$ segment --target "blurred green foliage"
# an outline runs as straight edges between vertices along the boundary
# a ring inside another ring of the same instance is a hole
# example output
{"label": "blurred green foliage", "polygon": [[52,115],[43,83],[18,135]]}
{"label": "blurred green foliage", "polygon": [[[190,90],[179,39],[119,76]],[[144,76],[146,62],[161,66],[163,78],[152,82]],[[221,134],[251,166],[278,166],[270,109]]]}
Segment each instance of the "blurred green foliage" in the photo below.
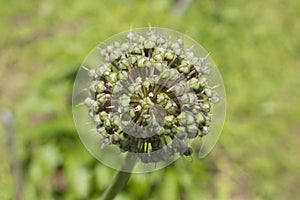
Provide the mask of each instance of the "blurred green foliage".
{"label": "blurred green foliage", "polygon": [[[186,158],[179,160],[166,169],[146,174],[133,175],[127,187],[116,199],[121,200],[137,199],[228,200],[296,199],[300,197],[300,156],[299,152],[300,116],[300,78],[300,1],[289,0],[285,1],[275,0],[255,1],[232,0],[228,1],[212,0],[193,1],[182,11],[176,9],[176,0],[152,0],[144,1],[136,0],[84,1],[72,0],[60,1],[56,0],[6,1],[0,0],[0,106],[12,109],[14,114],[17,128],[16,141],[18,156],[21,162],[24,176],[24,199],[97,199],[112,180],[115,171],[101,164],[89,154],[81,143],[74,127],[71,110],[71,100],[72,86],[76,72],[87,53],[101,41],[116,33],[137,27],[154,26],[170,28],[186,33],[205,47],[218,66],[223,77],[227,93],[227,117],[223,133],[213,152],[203,160]],[[0,199],[13,199],[13,180],[9,170],[10,152],[7,151],[4,130],[0,128]]]}

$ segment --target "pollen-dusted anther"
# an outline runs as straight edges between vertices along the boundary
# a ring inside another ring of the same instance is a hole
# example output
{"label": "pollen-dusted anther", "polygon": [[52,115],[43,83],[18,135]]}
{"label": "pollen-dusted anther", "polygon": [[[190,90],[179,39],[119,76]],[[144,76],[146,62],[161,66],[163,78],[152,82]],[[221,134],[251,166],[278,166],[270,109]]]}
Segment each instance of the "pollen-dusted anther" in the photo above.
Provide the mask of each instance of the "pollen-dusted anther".
{"label": "pollen-dusted anther", "polygon": [[96,128],[95,129],[103,138],[102,148],[112,145],[117,146],[121,152],[128,152],[137,154],[141,162],[148,163],[167,162],[177,155],[182,156],[190,156],[193,152],[190,146],[193,138],[202,137],[209,133],[213,105],[219,101],[219,97],[215,87],[209,83],[210,64],[207,63],[208,55],[199,58],[194,51],[196,48],[188,47],[184,37],[173,38],[150,28],[146,34],[133,31],[128,32],[126,38],[122,41],[107,43],[97,48],[97,52],[103,62],[93,68],[83,67],[90,77],[90,81],[87,87],[89,92],[83,103],[88,108],[88,112]]}

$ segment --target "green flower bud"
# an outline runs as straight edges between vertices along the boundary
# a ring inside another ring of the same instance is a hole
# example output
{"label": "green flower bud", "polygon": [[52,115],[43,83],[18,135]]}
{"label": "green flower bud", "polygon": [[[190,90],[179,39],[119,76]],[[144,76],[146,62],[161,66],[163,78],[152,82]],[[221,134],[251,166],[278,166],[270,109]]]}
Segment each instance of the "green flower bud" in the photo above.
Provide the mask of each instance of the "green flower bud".
{"label": "green flower bud", "polygon": [[145,126],[149,125],[152,119],[150,115],[148,114],[144,114],[143,116],[142,114],[143,125]]}
{"label": "green flower bud", "polygon": [[94,115],[93,119],[94,117],[94,122],[98,125],[102,125],[102,119],[101,121],[100,116],[101,115],[98,114]]}
{"label": "green flower bud", "polygon": [[190,87],[195,90],[198,90],[200,85],[197,78],[194,77],[190,79],[189,82]]}
{"label": "green flower bud", "polygon": [[155,54],[153,57],[154,60],[158,62],[162,62],[164,58],[165,57],[161,54]]}
{"label": "green flower bud", "polygon": [[131,94],[135,93],[136,89],[135,85],[129,85],[127,89],[128,89]]}
{"label": "green flower bud", "polygon": [[114,86],[113,91],[114,93],[118,93],[123,91],[124,89],[121,83],[122,82],[117,82]]}
{"label": "green flower bud", "polygon": [[181,154],[179,155],[184,155],[182,154],[186,151],[187,147],[187,144],[183,142],[183,141],[176,138],[174,140],[173,138],[172,145],[173,149],[175,149]]}
{"label": "green flower bud", "polygon": [[122,69],[120,70],[126,69],[131,65],[129,59],[122,59],[119,64],[119,67]]}
{"label": "green flower bud", "polygon": [[[147,78],[146,79],[142,84],[148,91],[151,84],[150,80]],[[150,93],[149,92],[149,94],[150,94]],[[152,95],[153,95],[153,94],[152,93]]]}
{"label": "green flower bud", "polygon": [[172,72],[168,69],[164,69],[166,70],[162,71],[162,74],[161,72],[160,77],[165,79],[169,77],[170,77],[170,72]]}
{"label": "green flower bud", "polygon": [[167,104],[169,99],[167,95],[164,93],[159,93],[157,96],[157,100],[158,104],[165,105]]}
{"label": "green flower bud", "polygon": [[96,78],[97,76],[96,71],[95,73],[95,69],[89,69],[88,71],[88,75],[93,78]]}
{"label": "green flower bud", "polygon": [[95,85],[95,88],[96,92],[100,93],[104,91],[105,89],[104,82],[102,81],[97,81]]}
{"label": "green flower bud", "polygon": [[161,63],[154,63],[154,66],[159,72],[163,71],[164,67],[165,66]]}
{"label": "green flower bud", "polygon": [[135,83],[140,84],[144,83],[143,82],[143,79],[141,77],[137,77],[135,81]]}
{"label": "green flower bud", "polygon": [[160,47],[158,47],[154,49],[153,54],[153,58],[158,61],[162,61],[164,56],[164,49]]}
{"label": "green flower bud", "polygon": [[149,49],[154,48],[155,44],[154,42],[150,40],[146,40],[144,43],[144,47],[147,49]]}
{"label": "green flower bud", "polygon": [[165,39],[162,37],[158,37],[156,41],[157,45],[160,45],[163,46],[161,45],[165,43]]}
{"label": "green flower bud", "polygon": [[111,137],[112,144],[119,144],[121,140],[121,139],[119,135],[120,134],[113,134]]}
{"label": "green flower bud", "polygon": [[123,107],[127,106],[128,104],[129,106],[130,101],[130,97],[124,94],[119,98],[119,105]]}
{"label": "green flower bud", "polygon": [[167,111],[172,113],[176,111],[177,110],[177,106],[175,102],[171,100],[168,100],[166,105],[165,108]]}
{"label": "green flower bud", "polygon": [[106,77],[106,80],[111,83],[112,83],[112,84],[117,82],[118,79],[117,74],[118,73],[113,72],[109,73],[108,77],[107,75]]}
{"label": "green flower bud", "polygon": [[202,112],[201,108],[199,104],[194,104],[192,108],[192,112],[195,116],[196,115],[201,112]]}
{"label": "green flower bud", "polygon": [[121,121],[119,117],[117,116],[113,116],[111,119],[111,123],[115,126],[120,126],[121,125]]}
{"label": "green flower bud", "polygon": [[146,60],[147,59],[141,56],[139,58],[138,56],[137,65],[137,66],[141,67],[145,65],[144,64]]}
{"label": "green flower bud", "polygon": [[213,93],[211,100],[212,103],[215,104],[219,102],[220,100],[220,98],[217,94]]}
{"label": "green flower bud", "polygon": [[119,58],[122,54],[122,51],[120,49],[116,48],[115,49],[112,54],[113,56],[113,60],[115,60]]}
{"label": "green flower bud", "polygon": [[181,50],[181,45],[182,44],[178,43],[178,41],[174,43],[171,45],[171,47],[174,51],[175,53],[179,55],[180,54],[181,54],[180,48]]}
{"label": "green flower bud", "polygon": [[93,83],[92,81],[89,87],[89,90],[94,93],[96,92],[96,87],[97,81],[93,81]]}
{"label": "green flower bud", "polygon": [[169,60],[173,60],[173,59],[175,55],[175,54],[169,51],[167,51],[164,56],[165,56],[165,58]]}
{"label": "green flower bud", "polygon": [[152,61],[151,61],[148,59],[146,59],[145,63],[144,61],[144,66],[147,67],[152,67]]}
{"label": "green flower bud", "polygon": [[105,103],[105,102],[107,99],[107,97],[105,93],[101,93],[97,94],[97,98],[96,96],[97,102],[99,102],[101,104]]}
{"label": "green flower bud", "polygon": [[198,78],[199,84],[201,87],[206,87],[207,85],[207,79],[205,77],[201,76]]}
{"label": "green flower bud", "polygon": [[94,100],[89,97],[88,97],[84,100],[84,104],[88,107],[90,107],[96,102]]}
{"label": "green flower bud", "polygon": [[121,51],[126,52],[128,51],[130,46],[129,43],[123,43],[121,46]]}
{"label": "green flower bud", "polygon": [[144,109],[148,109],[153,107],[154,105],[154,104],[149,97],[146,97],[145,99],[141,101],[142,108]]}
{"label": "green flower bud", "polygon": [[201,104],[201,110],[205,112],[206,113],[208,113],[210,111],[210,107],[211,107],[209,102],[205,102]]}
{"label": "green flower bud", "polygon": [[165,117],[164,120],[165,125],[170,126],[172,126],[175,122],[175,117],[173,115],[169,115]]}
{"label": "green flower bud", "polygon": [[194,124],[190,124],[192,125],[187,126],[188,138],[195,138],[198,134],[198,127]]}
{"label": "green flower bud", "polygon": [[177,120],[181,123],[179,124],[186,125],[190,125],[195,123],[194,117],[189,113],[185,112],[181,112],[180,115],[177,116]]}
{"label": "green flower bud", "polygon": [[173,86],[171,90],[175,92],[176,96],[180,96],[187,92],[189,92],[190,89],[188,83],[187,83],[183,81],[182,81],[177,84]]}
{"label": "green flower bud", "polygon": [[151,41],[155,42],[156,41],[158,37],[152,32],[150,32],[149,39]]}
{"label": "green flower bud", "polygon": [[201,112],[197,114],[196,119],[197,123],[202,124],[204,121],[205,123],[205,118]]}
{"label": "green flower bud", "polygon": [[138,59],[137,56],[131,56],[130,59],[130,63],[133,65],[136,63]]}
{"label": "green flower bud", "polygon": [[183,104],[187,104],[192,105],[196,103],[197,98],[195,94],[193,93],[184,93],[181,97],[180,99]]}
{"label": "green flower bud", "polygon": [[113,49],[114,51],[114,46],[112,45],[108,45],[106,48],[106,52],[108,53],[112,53]]}
{"label": "green flower bud", "polygon": [[[111,127],[111,122],[108,117],[105,121],[104,119],[104,123],[103,123],[106,128],[110,129]],[[110,132],[109,134],[111,134]]]}
{"label": "green flower bud", "polygon": [[187,134],[186,128],[181,126],[176,128],[178,129],[176,130],[177,132],[177,137],[182,140],[186,138]]}
{"label": "green flower bud", "polygon": [[170,160],[176,153],[182,156],[189,156],[193,153],[187,141],[202,135],[208,134],[211,121],[211,113],[213,103],[218,102],[218,96],[214,87],[210,86],[208,80],[204,76],[210,69],[205,61],[206,57],[202,58],[196,56],[192,48],[185,48],[189,43],[184,43],[184,36],[175,41],[170,37],[166,36],[164,32],[158,33],[150,29],[146,34],[140,34],[130,30],[124,42],[112,42],[104,47],[99,48],[103,63],[99,64],[93,69],[84,68],[87,72],[91,80],[88,93],[89,97],[84,100],[83,104],[88,107],[88,112],[96,126],[97,132],[104,137],[102,147],[112,144],[118,146],[122,152],[138,153],[138,158],[145,163],[150,163]]}
{"label": "green flower bud", "polygon": [[132,53],[137,54],[141,54],[142,52],[141,47],[140,49],[137,45],[133,47],[132,52]]}
{"label": "green flower bud", "polygon": [[188,66],[179,66],[178,69],[179,71],[185,73],[186,74],[190,72],[190,67]]}
{"label": "green flower bud", "polygon": [[202,132],[204,135],[208,134],[209,132],[209,128],[206,126],[204,126]]}
{"label": "green flower bud", "polygon": [[126,71],[123,71],[119,72],[118,76],[119,74],[119,79],[122,80],[127,80],[128,78],[128,73]]}
{"label": "green flower bud", "polygon": [[205,95],[209,98],[212,97],[212,91],[208,88],[206,88],[203,90]]}
{"label": "green flower bud", "polygon": [[172,81],[174,81],[178,79],[179,79],[179,72],[178,74],[177,70],[173,69],[169,69],[169,71],[168,69],[166,74],[167,76],[165,77]]}

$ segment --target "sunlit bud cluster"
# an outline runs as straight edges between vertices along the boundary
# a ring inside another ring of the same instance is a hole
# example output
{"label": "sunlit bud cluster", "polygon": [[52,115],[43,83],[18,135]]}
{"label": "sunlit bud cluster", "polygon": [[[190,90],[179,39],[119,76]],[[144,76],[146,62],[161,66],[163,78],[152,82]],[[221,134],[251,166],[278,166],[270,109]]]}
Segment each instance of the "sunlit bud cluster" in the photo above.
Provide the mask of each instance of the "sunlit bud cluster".
{"label": "sunlit bud cluster", "polygon": [[117,145],[121,152],[129,152],[136,153],[141,161],[145,163],[167,161],[175,155],[188,156],[193,152],[190,146],[190,140],[208,134],[211,121],[211,113],[213,106],[219,99],[214,86],[210,86],[207,76],[210,72],[210,68],[206,62],[207,57],[197,57],[191,48],[185,48],[183,37],[174,40],[167,36],[149,29],[148,33],[143,35],[133,31],[128,32],[126,40],[122,43],[115,42],[99,48],[99,54],[103,59],[103,63],[97,68],[87,70],[91,80],[88,87],[89,95],[84,102],[94,123],[98,132],[104,137],[102,147],[109,145]]}

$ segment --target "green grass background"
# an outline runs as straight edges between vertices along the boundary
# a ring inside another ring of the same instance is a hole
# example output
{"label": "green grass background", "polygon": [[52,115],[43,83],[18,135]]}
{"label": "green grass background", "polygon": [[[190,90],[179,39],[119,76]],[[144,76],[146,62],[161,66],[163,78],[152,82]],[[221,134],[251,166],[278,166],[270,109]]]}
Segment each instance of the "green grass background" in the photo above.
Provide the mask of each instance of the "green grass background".
{"label": "green grass background", "polygon": [[[77,70],[87,54],[101,41],[114,34],[133,28],[144,27],[149,25],[170,28],[183,32],[195,39],[209,51],[222,74],[227,94],[227,117],[221,137],[216,146],[209,156],[202,160],[181,159],[165,169],[147,174],[133,175],[127,187],[116,199],[121,200],[170,200],[269,200],[300,199],[300,91],[300,1],[286,0],[245,1],[241,0],[193,0],[181,14],[174,12],[175,0],[112,0],[108,1],[50,0],[8,1],[0,0],[0,108],[10,108],[13,112],[17,130],[16,141],[18,155],[22,165],[24,178],[24,199],[97,199],[111,181],[116,171],[109,168],[96,161],[81,144],[73,123],[71,109],[72,84]],[[4,129],[0,127],[0,199],[13,199],[13,182],[9,167],[10,153],[7,149]]]}

